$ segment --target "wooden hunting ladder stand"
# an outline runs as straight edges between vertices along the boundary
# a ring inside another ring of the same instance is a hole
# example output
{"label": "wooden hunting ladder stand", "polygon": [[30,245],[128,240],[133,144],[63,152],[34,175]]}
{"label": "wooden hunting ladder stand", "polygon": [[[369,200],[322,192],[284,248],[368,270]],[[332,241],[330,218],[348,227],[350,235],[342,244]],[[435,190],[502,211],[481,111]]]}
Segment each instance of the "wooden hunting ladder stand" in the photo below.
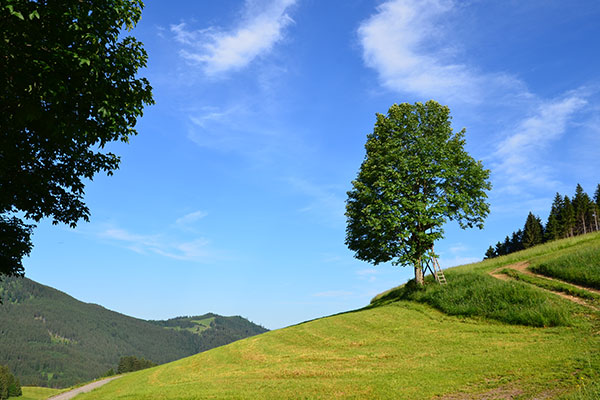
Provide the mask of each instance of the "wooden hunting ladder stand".
{"label": "wooden hunting ladder stand", "polygon": [[433,246],[430,250],[430,260],[426,261],[425,266],[423,269],[423,275],[425,274],[426,270],[430,269],[429,270],[434,277],[437,282],[442,285],[447,283],[445,276],[440,266],[437,257],[433,251]]}

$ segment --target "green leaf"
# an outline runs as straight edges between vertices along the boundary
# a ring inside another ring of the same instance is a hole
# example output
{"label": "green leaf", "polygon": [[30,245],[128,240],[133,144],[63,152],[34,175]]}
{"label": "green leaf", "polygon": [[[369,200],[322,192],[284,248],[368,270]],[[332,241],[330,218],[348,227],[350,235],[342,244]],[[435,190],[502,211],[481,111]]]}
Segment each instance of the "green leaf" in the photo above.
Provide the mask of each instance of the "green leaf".
{"label": "green leaf", "polygon": [[6,7],[12,15],[13,15],[23,20],[25,19],[21,12],[17,12],[19,11],[14,11],[14,7],[11,5],[7,5]]}

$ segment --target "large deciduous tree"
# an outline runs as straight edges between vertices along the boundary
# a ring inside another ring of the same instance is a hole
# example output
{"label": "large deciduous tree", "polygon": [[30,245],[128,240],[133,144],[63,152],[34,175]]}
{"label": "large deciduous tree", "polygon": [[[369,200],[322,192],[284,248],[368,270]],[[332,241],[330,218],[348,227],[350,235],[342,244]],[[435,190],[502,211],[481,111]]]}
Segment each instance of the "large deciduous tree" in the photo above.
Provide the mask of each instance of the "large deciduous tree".
{"label": "large deciduous tree", "polygon": [[390,261],[395,265],[414,265],[416,283],[423,284],[423,266],[433,255],[432,249],[435,241],[443,237],[443,225],[449,220],[456,220],[463,229],[476,226],[482,228],[483,222],[489,211],[486,190],[490,190],[489,171],[465,151],[465,129],[455,133],[451,127],[450,109],[433,101],[422,104],[393,104],[386,115],[378,113],[374,129],[367,137],[365,158],[348,194],[346,209],[347,222],[346,243],[358,259],[377,264]]}
{"label": "large deciduous tree", "polygon": [[73,226],[80,220],[89,220],[89,210],[83,202],[85,179],[92,179],[96,173],[103,171],[110,175],[119,165],[119,157],[103,148],[111,141],[126,141],[138,132],[133,128],[145,105],[153,103],[151,88],[146,79],[137,77],[138,70],[146,65],[147,56],[142,44],[133,37],[120,35],[123,27],[130,31],[140,19],[143,5],[140,0],[77,0],[55,1],[5,0],[0,3],[0,25],[3,29],[0,44],[0,182],[0,235],[2,239],[0,259],[0,275],[21,275],[23,271],[21,258],[31,251],[31,223],[47,217],[54,223],[63,223]]}

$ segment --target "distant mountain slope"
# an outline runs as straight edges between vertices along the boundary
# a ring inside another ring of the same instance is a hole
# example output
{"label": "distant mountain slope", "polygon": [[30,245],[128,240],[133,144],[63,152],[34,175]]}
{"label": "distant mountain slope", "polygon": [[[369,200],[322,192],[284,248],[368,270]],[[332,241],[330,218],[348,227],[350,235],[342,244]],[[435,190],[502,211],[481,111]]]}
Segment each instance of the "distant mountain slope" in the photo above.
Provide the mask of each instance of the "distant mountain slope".
{"label": "distant mountain slope", "polygon": [[[117,365],[121,356],[134,355],[160,363],[168,362],[246,337],[265,332],[265,329],[240,317],[224,317],[214,314],[195,317],[182,317],[164,321],[145,321],[114,312],[94,304],[83,303],[60,291],[25,278],[5,278],[0,284],[0,297],[4,303],[0,308],[0,364],[7,364],[24,385],[63,387],[95,378]],[[187,329],[200,324],[202,329]]]}
{"label": "distant mountain slope", "polygon": [[251,323],[246,319],[239,316],[234,316],[226,317],[211,313],[206,314],[201,316],[178,317],[164,321],[147,321],[153,324],[175,331],[185,331],[190,332],[201,337],[200,346],[197,352],[203,351],[220,346],[251,336],[257,335],[268,331],[261,326]]}

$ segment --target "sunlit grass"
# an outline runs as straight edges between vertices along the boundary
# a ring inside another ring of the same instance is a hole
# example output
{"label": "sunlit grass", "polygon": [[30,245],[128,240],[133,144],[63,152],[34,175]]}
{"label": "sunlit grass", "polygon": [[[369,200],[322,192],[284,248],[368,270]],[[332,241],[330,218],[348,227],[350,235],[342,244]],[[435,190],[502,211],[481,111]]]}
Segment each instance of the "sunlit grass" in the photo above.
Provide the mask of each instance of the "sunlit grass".
{"label": "sunlit grass", "polygon": [[479,274],[471,272],[464,273],[456,271],[446,273],[449,284],[445,285],[431,284],[422,289],[413,284],[407,284],[374,301],[373,305],[399,300],[410,300],[428,304],[449,315],[454,315],[474,317],[484,317],[512,324],[517,324],[541,327],[546,326],[565,326],[573,323],[571,316],[573,306],[552,294],[544,292],[536,288],[520,282],[498,280],[486,274]]}
{"label": "sunlit grass", "polygon": [[588,371],[589,365],[600,368],[598,357],[582,359],[581,354],[600,345],[597,338],[584,334],[585,330],[562,327],[544,329],[495,323],[489,321],[450,317],[424,304],[401,301],[388,305],[326,318],[261,335],[166,365],[125,376],[87,395],[82,395],[80,399],[127,399],[280,398],[394,398],[428,399],[438,395],[460,391],[483,392],[498,386],[516,387],[524,393],[534,393],[547,387],[548,382],[557,387],[573,385],[573,371]]}
{"label": "sunlit grass", "polygon": [[600,289],[600,243],[583,248],[580,248],[557,257],[548,260],[543,259],[536,262],[531,266],[531,270],[537,273],[585,286]]}
{"label": "sunlit grass", "polygon": [[58,389],[42,387],[35,387],[23,386],[22,391],[23,395],[13,399],[18,400],[42,400],[60,393],[66,389]]}
{"label": "sunlit grass", "polygon": [[447,270],[448,286],[433,284],[426,289],[396,288],[379,296],[366,308],[316,320],[250,338],[178,361],[125,376],[77,399],[179,400],[192,399],[328,399],[332,398],[429,399],[451,394],[465,397],[496,398],[505,391],[518,398],[553,398],[564,395],[566,399],[592,399],[598,384],[600,365],[600,326],[597,313],[523,282],[503,282],[490,277],[488,273],[511,263],[563,255],[600,242],[600,234],[555,242],[505,257]]}
{"label": "sunlit grass", "polygon": [[579,297],[583,299],[592,300],[597,302],[600,301],[600,295],[588,290],[582,289],[567,283],[522,273],[513,269],[507,268],[501,271],[511,278],[532,284],[545,289],[557,292],[561,292],[570,295]]}
{"label": "sunlit grass", "polygon": [[581,379],[578,383],[575,390],[570,391],[569,393],[564,395],[560,397],[560,400],[596,400],[600,399],[600,382],[596,381],[589,381],[581,377]]}

